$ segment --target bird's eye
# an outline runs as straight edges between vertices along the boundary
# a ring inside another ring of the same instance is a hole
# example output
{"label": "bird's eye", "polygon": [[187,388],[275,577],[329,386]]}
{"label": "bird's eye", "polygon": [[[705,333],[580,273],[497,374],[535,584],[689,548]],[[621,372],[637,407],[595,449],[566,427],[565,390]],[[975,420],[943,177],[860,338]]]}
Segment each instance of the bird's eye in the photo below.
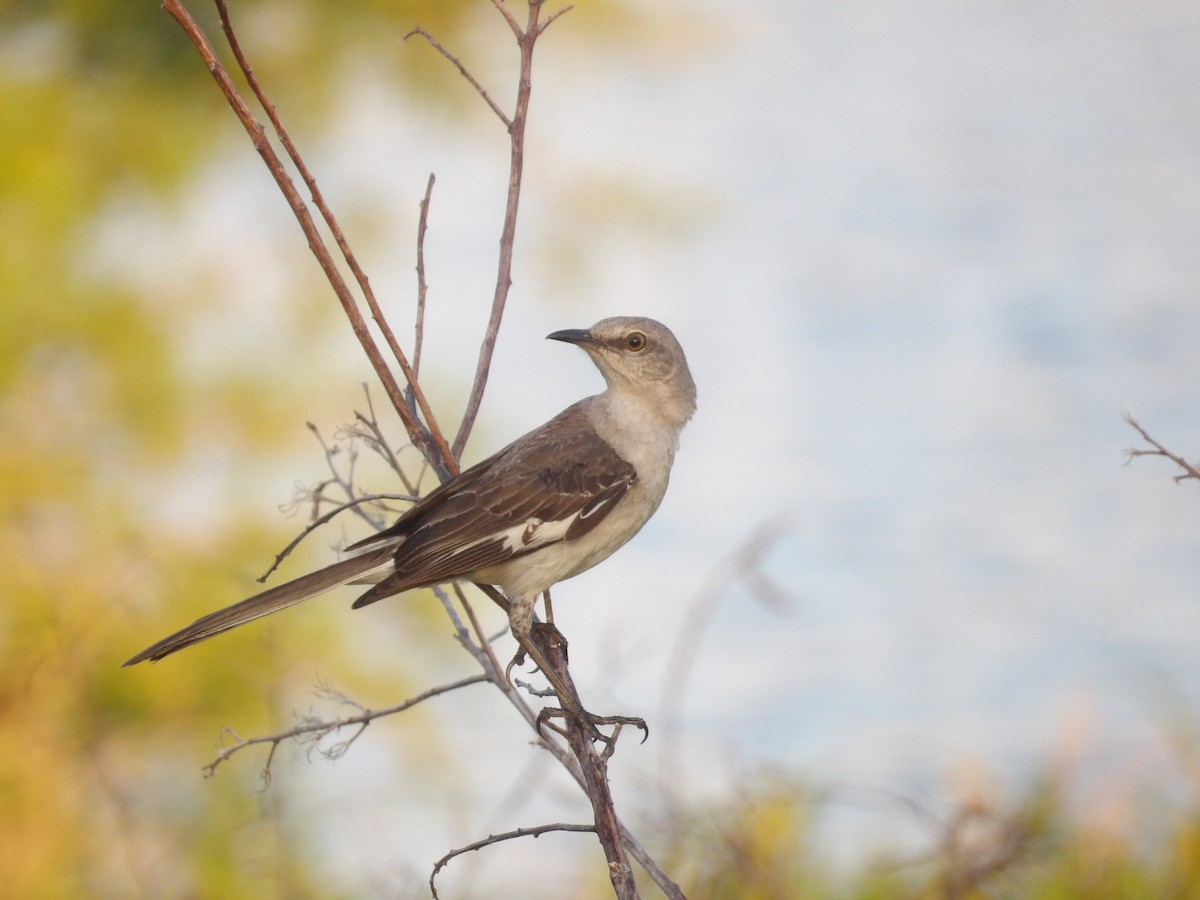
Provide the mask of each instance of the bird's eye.
{"label": "bird's eye", "polygon": [[648,342],[645,335],[639,332],[632,332],[625,338],[626,347],[630,350],[636,352],[643,350]]}

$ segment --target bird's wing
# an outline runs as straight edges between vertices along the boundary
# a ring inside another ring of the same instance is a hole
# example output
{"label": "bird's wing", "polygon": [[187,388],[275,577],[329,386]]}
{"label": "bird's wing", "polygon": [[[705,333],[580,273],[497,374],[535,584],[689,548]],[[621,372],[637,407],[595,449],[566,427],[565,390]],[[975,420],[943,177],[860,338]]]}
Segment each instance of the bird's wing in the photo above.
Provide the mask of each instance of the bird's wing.
{"label": "bird's wing", "polygon": [[422,501],[423,511],[419,519],[406,513],[407,535],[394,554],[395,572],[365,593],[354,604],[356,608],[402,591],[449,581],[559,542],[577,540],[597,526],[613,510],[636,479],[635,469],[590,428],[581,402],[480,465],[469,480],[449,482],[435,504]]}

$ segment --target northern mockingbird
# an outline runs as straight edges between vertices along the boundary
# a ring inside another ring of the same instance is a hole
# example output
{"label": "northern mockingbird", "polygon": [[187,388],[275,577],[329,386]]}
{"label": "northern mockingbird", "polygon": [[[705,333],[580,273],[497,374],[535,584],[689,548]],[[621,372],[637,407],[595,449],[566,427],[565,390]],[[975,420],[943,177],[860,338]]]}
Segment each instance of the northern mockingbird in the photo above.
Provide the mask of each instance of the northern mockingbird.
{"label": "northern mockingbird", "polygon": [[399,593],[460,579],[498,586],[510,601],[510,626],[522,647],[527,648],[535,601],[553,585],[595,566],[631,539],[658,508],[665,493],[680,433],[696,409],[696,390],[682,349],[669,328],[649,318],[617,317],[601,320],[589,329],[556,331],[547,338],[572,343],[587,352],[607,382],[607,390],[578,402],[492,456],[446,482],[411,507],[390,527],[347,548],[350,557],[210,614],[133,656],[124,666],[161,657],[349,582],[374,584],[352,604],[355,609]]}

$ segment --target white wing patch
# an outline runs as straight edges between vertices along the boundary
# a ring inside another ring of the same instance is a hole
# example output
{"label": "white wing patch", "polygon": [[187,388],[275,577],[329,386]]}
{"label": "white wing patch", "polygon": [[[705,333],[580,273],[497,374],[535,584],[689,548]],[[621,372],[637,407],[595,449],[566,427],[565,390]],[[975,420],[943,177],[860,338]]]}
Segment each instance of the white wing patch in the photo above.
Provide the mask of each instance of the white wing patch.
{"label": "white wing patch", "polygon": [[567,519],[546,522],[533,516],[524,522],[499,533],[497,537],[503,536],[505,549],[514,554],[526,552],[548,544],[562,541],[575,517],[571,516]]}
{"label": "white wing patch", "polygon": [[562,541],[576,515],[566,519],[547,522],[535,517],[531,517],[519,523],[472,540],[455,548],[454,555],[463,554],[479,546],[499,541],[509,555],[523,554],[545,545]]}
{"label": "white wing patch", "polygon": [[623,496],[623,492],[620,494],[609,494],[604,496],[584,507],[578,516],[578,521],[584,521],[599,512],[603,511],[619,498]]}

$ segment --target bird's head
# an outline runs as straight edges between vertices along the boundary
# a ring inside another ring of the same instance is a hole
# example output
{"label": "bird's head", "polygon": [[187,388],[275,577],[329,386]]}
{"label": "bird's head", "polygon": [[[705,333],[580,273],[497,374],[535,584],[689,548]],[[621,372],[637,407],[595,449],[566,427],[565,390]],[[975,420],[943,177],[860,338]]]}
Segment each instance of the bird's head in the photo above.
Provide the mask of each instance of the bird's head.
{"label": "bird's head", "polygon": [[683,349],[669,328],[656,320],[642,317],[614,317],[604,319],[587,329],[570,329],[551,333],[547,338],[576,344],[587,352],[603,375],[610,390],[634,398],[650,407],[676,428],[681,428],[694,414],[696,407],[696,390]]}

